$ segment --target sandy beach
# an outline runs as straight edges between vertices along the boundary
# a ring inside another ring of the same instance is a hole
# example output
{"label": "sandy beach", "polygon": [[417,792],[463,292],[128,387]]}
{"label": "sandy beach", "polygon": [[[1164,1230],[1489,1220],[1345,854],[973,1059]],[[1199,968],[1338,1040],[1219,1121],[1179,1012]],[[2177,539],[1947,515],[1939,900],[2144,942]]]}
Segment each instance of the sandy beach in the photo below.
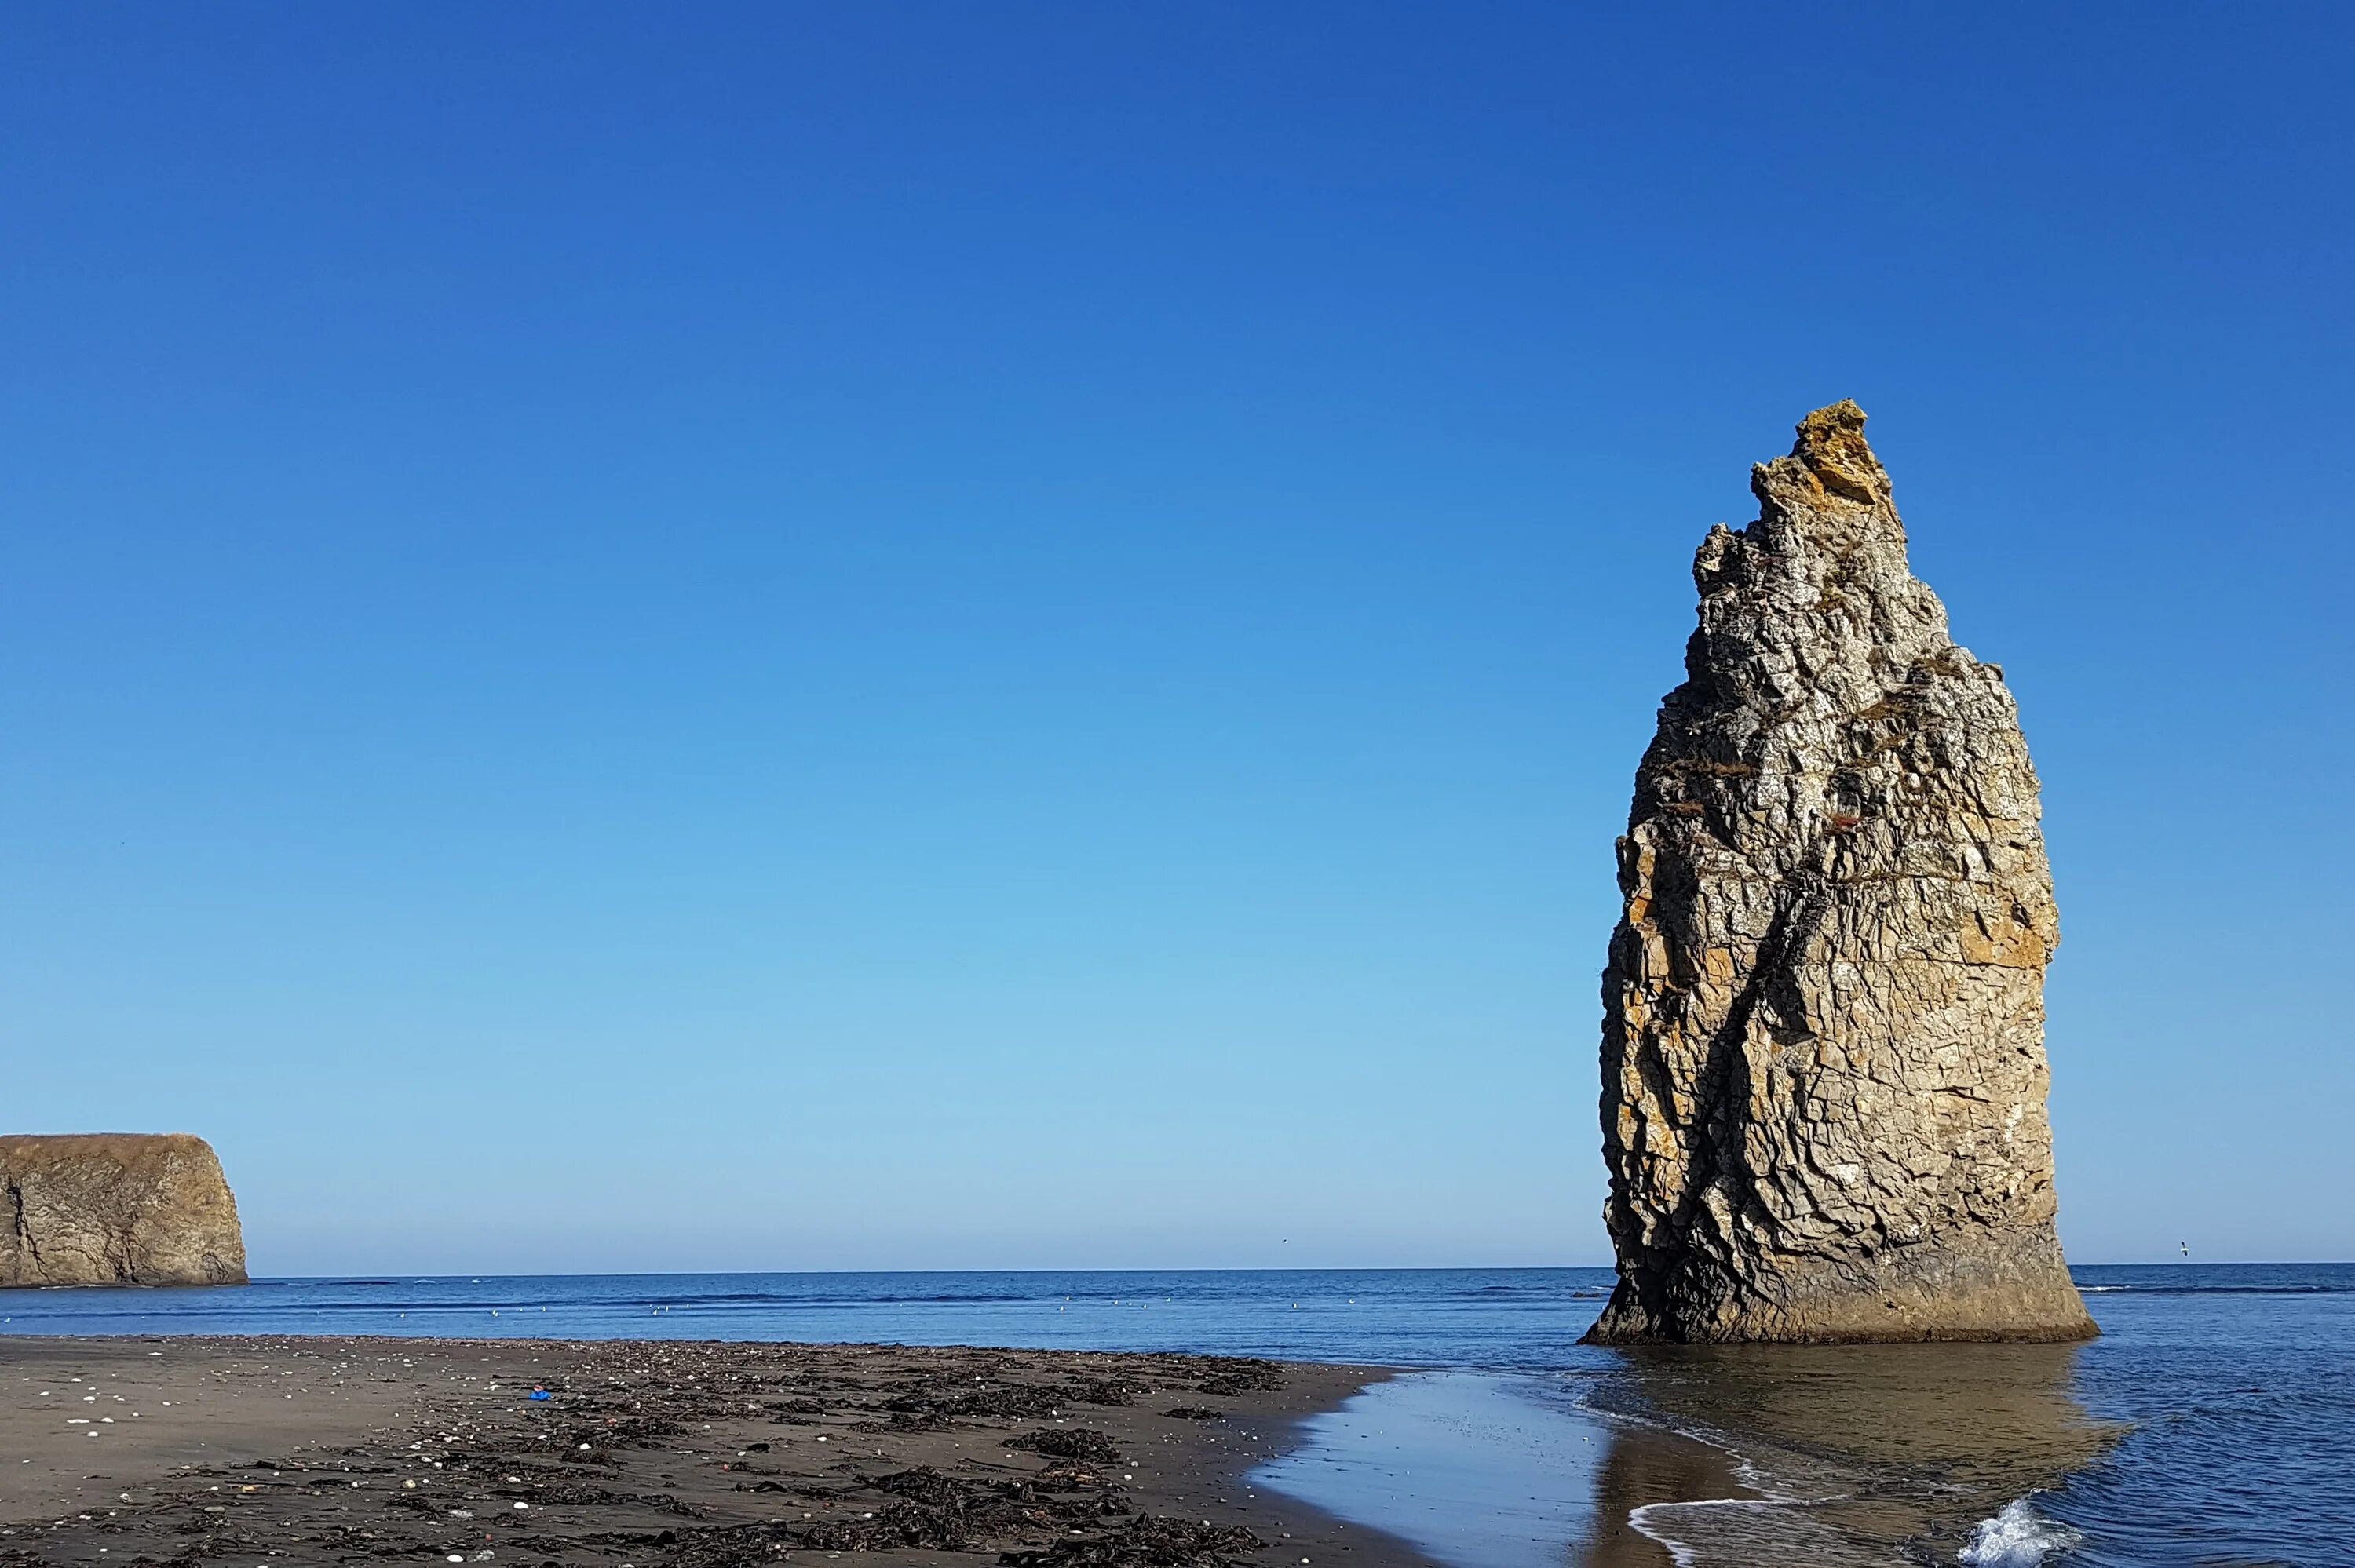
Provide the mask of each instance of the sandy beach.
{"label": "sandy beach", "polygon": [[1245,1472],[1285,1444],[1298,1421],[1387,1376],[1380,1369],[1167,1355],[758,1343],[128,1337],[121,1339],[0,1338],[0,1563],[272,1564],[388,1560],[708,1567],[854,1552],[877,1563],[1156,1564],[1206,1563],[1413,1564],[1424,1560],[1410,1547],[1250,1485]]}

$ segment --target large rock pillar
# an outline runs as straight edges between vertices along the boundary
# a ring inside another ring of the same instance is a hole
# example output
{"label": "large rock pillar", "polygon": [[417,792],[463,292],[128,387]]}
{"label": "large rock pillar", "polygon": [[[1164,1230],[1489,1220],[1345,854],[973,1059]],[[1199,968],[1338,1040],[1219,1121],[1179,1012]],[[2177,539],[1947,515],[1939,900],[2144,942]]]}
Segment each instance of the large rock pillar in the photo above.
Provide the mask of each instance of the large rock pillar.
{"label": "large rock pillar", "polygon": [[2095,1332],[2066,1271],[2056,1233],[2041,982],[2059,936],[2035,777],[2002,672],[1955,645],[1939,599],[1908,570],[1904,528],[1852,402],[1809,414],[1790,455],[1753,470],[1760,517],[1743,529],[1713,528],[1694,562],[1700,608],[1683,683],[1664,701],[1618,853],[1625,906],[1604,971],[1602,1119],[1620,1283],[1589,1339],[1597,1341],[2075,1340]]}

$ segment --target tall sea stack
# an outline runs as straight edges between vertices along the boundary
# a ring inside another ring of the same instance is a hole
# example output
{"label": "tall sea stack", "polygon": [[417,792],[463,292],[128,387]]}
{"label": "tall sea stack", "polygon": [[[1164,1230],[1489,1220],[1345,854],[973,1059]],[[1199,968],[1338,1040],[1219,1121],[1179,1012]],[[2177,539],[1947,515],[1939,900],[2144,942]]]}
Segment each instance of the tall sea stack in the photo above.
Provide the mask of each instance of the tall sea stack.
{"label": "tall sea stack", "polygon": [[83,1134],[0,1138],[0,1287],[65,1286],[167,1286],[245,1284],[246,1258],[235,1202],[217,1156],[205,1139],[186,1134]]}
{"label": "tall sea stack", "polygon": [[2073,1340],[2096,1332],[2067,1274],[2056,1234],[2041,983],[2059,934],[2033,769],[2001,672],[1955,645],[1939,599],[1908,571],[1905,533],[1857,406],[1846,401],[1806,417],[1791,455],[1753,469],[1760,518],[1742,530],[1715,526],[1698,551],[1699,626],[1637,774],[1629,829],[1617,846],[1624,909],[1604,971],[1602,1118],[1619,1282],[1591,1341]]}

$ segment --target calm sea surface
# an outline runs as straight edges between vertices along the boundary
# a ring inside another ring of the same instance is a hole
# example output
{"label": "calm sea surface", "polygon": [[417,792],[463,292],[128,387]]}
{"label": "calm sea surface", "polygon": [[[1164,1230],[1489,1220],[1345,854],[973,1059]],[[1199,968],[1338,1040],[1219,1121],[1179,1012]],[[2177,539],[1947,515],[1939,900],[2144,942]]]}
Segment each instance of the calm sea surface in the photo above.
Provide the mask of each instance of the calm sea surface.
{"label": "calm sea surface", "polygon": [[[1521,1456],[1558,1442],[1582,1464],[1547,1466],[1549,1475],[1581,1477],[1555,1563],[1616,1561],[1579,1535],[1626,1519],[1695,1565],[1862,1563],[2355,1566],[2355,1265],[2082,1267],[2075,1271],[2105,1337],[2086,1347],[1906,1347],[1624,1353],[1577,1347],[1610,1286],[1608,1270],[817,1274],[299,1279],[208,1290],[13,1292],[0,1298],[0,1334],[311,1333],[485,1337],[746,1339],[1194,1351],[1434,1369],[1311,1438],[1330,1447],[1333,1475],[1364,1460],[1369,1441],[1444,1446],[1451,1430],[1488,1430]],[[1683,1497],[1654,1434],[1693,1437],[1729,1457],[1742,1484],[1722,1500]],[[1504,1561],[1470,1537],[1430,1541],[1433,1555],[1472,1568]]]}

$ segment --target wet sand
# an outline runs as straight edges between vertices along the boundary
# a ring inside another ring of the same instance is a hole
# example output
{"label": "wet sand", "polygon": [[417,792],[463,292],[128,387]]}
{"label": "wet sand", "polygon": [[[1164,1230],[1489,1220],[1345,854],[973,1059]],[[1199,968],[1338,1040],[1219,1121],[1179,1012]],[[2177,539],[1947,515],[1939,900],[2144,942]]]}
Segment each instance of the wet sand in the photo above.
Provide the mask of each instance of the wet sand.
{"label": "wet sand", "polygon": [[1250,1482],[1250,1468],[1295,1440],[1299,1422],[1389,1375],[1384,1370],[1153,1354],[746,1343],[176,1337],[0,1340],[0,1564],[269,1565],[370,1561],[711,1568],[853,1553],[872,1563],[999,1563],[1050,1568],[1226,1563],[1411,1568],[1429,1560],[1409,1545]]}

